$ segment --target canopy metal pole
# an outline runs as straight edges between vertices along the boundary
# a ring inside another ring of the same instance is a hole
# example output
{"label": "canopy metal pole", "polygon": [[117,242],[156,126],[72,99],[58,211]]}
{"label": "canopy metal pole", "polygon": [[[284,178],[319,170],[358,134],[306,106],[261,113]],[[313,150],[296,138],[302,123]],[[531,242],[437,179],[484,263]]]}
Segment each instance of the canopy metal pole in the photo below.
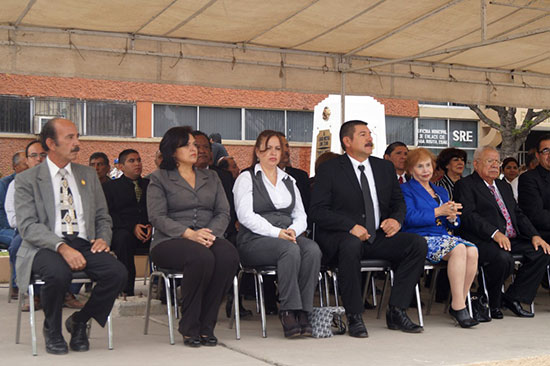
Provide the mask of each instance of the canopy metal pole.
{"label": "canopy metal pole", "polygon": [[345,106],[346,88],[346,73],[342,72],[341,72],[341,123],[342,125],[345,121]]}

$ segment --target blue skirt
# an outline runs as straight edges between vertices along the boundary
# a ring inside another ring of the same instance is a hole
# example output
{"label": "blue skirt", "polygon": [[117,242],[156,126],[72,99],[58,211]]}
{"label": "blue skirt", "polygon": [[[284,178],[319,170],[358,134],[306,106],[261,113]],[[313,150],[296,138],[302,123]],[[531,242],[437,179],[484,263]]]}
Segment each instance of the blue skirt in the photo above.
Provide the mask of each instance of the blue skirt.
{"label": "blue skirt", "polygon": [[428,246],[427,259],[431,262],[435,264],[440,262],[443,258],[446,255],[454,249],[458,244],[462,244],[466,246],[471,246],[475,247],[476,245],[457,236],[444,235],[440,236],[425,236],[426,241]]}

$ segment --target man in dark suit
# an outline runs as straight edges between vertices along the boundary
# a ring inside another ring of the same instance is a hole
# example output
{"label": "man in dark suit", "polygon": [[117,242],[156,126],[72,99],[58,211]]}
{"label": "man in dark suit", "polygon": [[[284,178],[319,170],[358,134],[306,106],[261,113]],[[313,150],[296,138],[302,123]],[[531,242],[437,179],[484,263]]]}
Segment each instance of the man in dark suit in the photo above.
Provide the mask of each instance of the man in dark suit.
{"label": "man in dark suit", "polygon": [[526,172],[519,176],[518,191],[518,202],[520,207],[546,242],[550,242],[550,134],[545,134],[538,140],[536,152],[536,157],[540,164],[534,168]]}
{"label": "man in dark suit", "polygon": [[[474,173],[458,181],[455,186],[455,199],[463,205],[462,222],[459,233],[463,238],[476,244],[478,248],[480,265],[484,267],[492,319],[499,319],[503,317],[501,306],[508,308],[518,316],[533,318],[534,314],[522,308],[521,302],[529,304],[533,302],[539,284],[545,272],[549,259],[550,247],[539,235],[535,228],[516,203],[510,185],[498,179],[500,167],[500,154],[495,148],[486,146],[477,149],[474,155]],[[514,262],[512,254],[520,254],[524,256],[523,262],[512,285],[502,294],[501,289],[504,282],[514,271]]]}
{"label": "man in dark suit", "polygon": [[41,300],[45,315],[43,330],[47,353],[64,354],[69,351],[61,332],[62,309],[64,297],[71,283],[72,271],[83,271],[97,283],[93,290],[90,298],[81,310],[72,314],[65,323],[67,329],[71,334],[70,347],[76,351],[88,351],[89,345],[86,330],[86,322],[93,317],[103,327],[116,298],[126,282],[126,269],[109,252],[112,223],[97,174],[92,168],[73,163],[80,149],[78,130],[70,120],[56,118],[49,121],[42,129],[40,140],[48,156],[45,162],[23,172],[16,176],[15,185],[16,220],[23,242],[17,254],[16,269],[19,288],[27,288],[32,273],[39,275],[45,282],[41,290]]}
{"label": "man in dark suit", "polygon": [[384,159],[391,161],[395,168],[396,172],[396,176],[400,184],[402,184],[410,180],[411,176],[405,172],[405,164],[409,150],[406,144],[400,141],[396,141],[389,144],[386,149],[384,153]]}
{"label": "man in dark suit", "polygon": [[312,194],[310,213],[317,226],[316,240],[322,249],[325,262],[338,264],[339,284],[347,316],[350,335],[354,337],[367,337],[368,333],[362,319],[363,303],[361,295],[360,259],[385,259],[391,262],[395,274],[393,287],[386,316],[388,328],[415,333],[421,332],[422,328],[411,321],[406,312],[413,296],[415,287],[422,273],[427,251],[426,240],[419,235],[399,232],[406,213],[406,207],[393,165],[389,162],[372,156],[373,144],[370,131],[365,122],[354,120],[343,124],[340,131],[340,142],[346,153],[322,164],[318,170]]}
{"label": "man in dark suit", "polygon": [[120,170],[124,173],[121,177],[115,180],[109,180],[102,185],[108,205],[110,215],[113,221],[113,231],[111,247],[120,262],[124,264],[128,271],[128,280],[124,292],[128,296],[134,296],[134,290],[136,271],[134,257],[138,248],[143,249],[148,253],[152,231],[152,227],[148,220],[146,199],[149,180],[141,177],[142,171],[142,162],[139,153],[132,149],[126,149],[120,153],[118,158]]}

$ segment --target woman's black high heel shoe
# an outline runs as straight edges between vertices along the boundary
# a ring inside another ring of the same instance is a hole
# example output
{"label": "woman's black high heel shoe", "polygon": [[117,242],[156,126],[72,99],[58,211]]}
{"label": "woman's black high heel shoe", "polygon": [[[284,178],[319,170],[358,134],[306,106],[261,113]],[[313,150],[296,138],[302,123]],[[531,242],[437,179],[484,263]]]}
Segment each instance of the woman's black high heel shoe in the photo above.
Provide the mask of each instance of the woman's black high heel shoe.
{"label": "woman's black high heel shoe", "polygon": [[201,345],[201,340],[198,336],[186,337],[185,336],[183,337],[184,341],[184,345],[194,348],[202,346]]}
{"label": "woman's black high heel shoe", "polygon": [[479,324],[479,322],[474,319],[470,317],[469,313],[466,308],[457,311],[450,307],[449,309],[449,313],[454,320],[463,328],[469,328]]}
{"label": "woman's black high heel shoe", "polygon": [[218,342],[218,339],[213,335],[210,336],[202,335],[200,337],[200,343],[205,346],[216,346]]}

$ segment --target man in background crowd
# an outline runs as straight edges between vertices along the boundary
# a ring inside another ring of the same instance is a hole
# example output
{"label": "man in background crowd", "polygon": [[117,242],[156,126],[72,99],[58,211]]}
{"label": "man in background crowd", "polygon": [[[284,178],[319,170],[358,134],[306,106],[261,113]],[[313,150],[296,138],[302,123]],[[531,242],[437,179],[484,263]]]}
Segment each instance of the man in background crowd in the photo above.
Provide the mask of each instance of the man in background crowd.
{"label": "man in background crowd", "polygon": [[210,139],[212,155],[213,160],[212,165],[216,166],[221,158],[225,156],[229,156],[225,148],[222,144],[222,139],[220,134],[218,133],[214,133],[210,135]]}
{"label": "man in background crowd", "polygon": [[395,168],[398,180],[401,185],[411,179],[410,175],[406,173],[405,168],[405,164],[407,157],[409,151],[407,145],[400,141],[396,141],[388,145],[385,151],[384,155],[384,159],[391,161]]}
{"label": "man in background crowd", "polygon": [[102,184],[110,180],[108,174],[111,168],[110,167],[109,160],[106,154],[102,152],[95,152],[90,156],[89,161],[89,166],[93,167],[96,171],[99,179]]}

